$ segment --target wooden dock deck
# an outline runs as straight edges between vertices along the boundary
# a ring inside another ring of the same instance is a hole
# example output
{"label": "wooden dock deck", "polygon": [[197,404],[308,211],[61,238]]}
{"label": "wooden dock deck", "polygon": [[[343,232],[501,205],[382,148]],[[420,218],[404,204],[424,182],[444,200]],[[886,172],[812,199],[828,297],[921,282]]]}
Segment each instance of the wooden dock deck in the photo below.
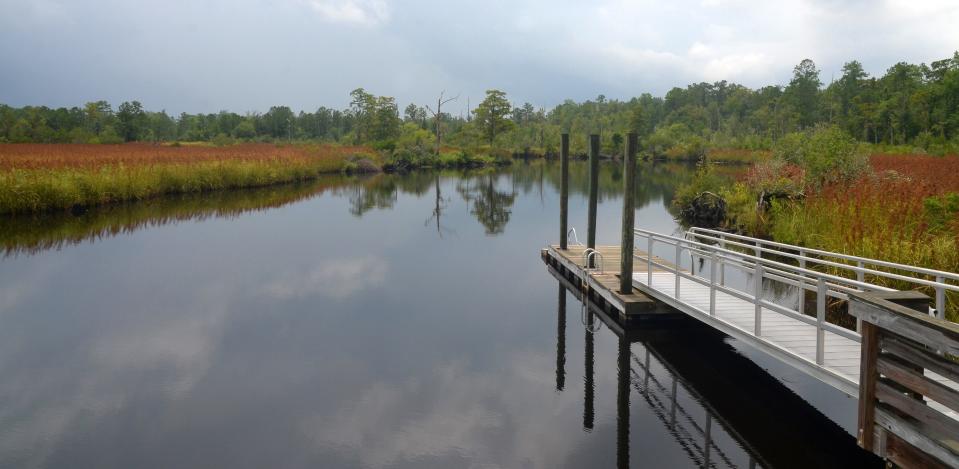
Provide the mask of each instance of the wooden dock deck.
{"label": "wooden dock deck", "polygon": [[[601,305],[609,312],[618,311],[622,320],[631,321],[646,316],[651,316],[664,313],[657,309],[657,302],[637,290],[625,295],[619,292],[620,246],[598,246],[594,249],[601,254],[596,258],[598,269],[585,270],[584,246],[572,246],[565,251],[557,245],[552,245],[541,251],[541,258],[582,290],[586,290],[591,300]],[[637,272],[645,272],[645,263],[640,268]]]}

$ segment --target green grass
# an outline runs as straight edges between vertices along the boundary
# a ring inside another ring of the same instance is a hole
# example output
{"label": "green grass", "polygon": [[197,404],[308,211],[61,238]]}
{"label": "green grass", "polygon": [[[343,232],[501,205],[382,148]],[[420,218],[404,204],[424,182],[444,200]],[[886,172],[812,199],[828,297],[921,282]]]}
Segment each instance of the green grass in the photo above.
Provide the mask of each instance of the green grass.
{"label": "green grass", "polygon": [[332,161],[328,159],[318,159],[314,162],[260,161],[220,161],[185,164],[166,164],[135,166],[107,166],[95,168],[14,169],[0,172],[0,214],[15,214],[68,209],[149,198],[169,194],[190,193],[260,186],[311,179],[321,174],[340,172],[345,161]]}

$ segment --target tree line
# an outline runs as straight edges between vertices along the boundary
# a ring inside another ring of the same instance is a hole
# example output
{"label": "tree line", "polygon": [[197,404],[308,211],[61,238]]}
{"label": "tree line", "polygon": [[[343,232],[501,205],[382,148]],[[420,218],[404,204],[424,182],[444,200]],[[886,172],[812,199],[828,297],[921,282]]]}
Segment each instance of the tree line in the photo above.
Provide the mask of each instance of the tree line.
{"label": "tree line", "polygon": [[[440,97],[435,107],[410,104],[400,112],[394,97],[378,96],[362,88],[352,91],[349,107],[343,110],[321,107],[314,112],[294,112],[289,106],[275,106],[263,113],[170,114],[145,110],[139,101],[123,102],[115,109],[106,101],[90,102],[81,107],[51,108],[40,106],[13,107],[0,104],[0,142],[120,143],[129,142],[206,141],[225,144],[236,141],[320,141],[388,147],[417,145],[431,149],[441,135],[442,143],[459,147],[493,146],[516,151],[555,152],[559,133],[601,133],[604,151],[619,151],[626,131],[638,131],[643,138],[643,149],[653,154],[671,152],[693,156],[710,148],[768,149],[785,135],[823,124],[835,126],[863,142],[881,145],[903,145],[938,153],[959,151],[959,51],[951,57],[928,64],[896,63],[880,77],[869,76],[859,61],[846,62],[839,78],[825,84],[815,63],[807,58],[794,67],[790,83],[753,89],[725,81],[676,87],[659,98],[646,93],[628,100],[607,99],[604,95],[583,102],[565,101],[549,110],[527,103],[513,104],[502,90],[489,90],[481,103],[460,117],[441,110],[440,106],[457,98]],[[585,151],[585,141],[573,140],[574,151]]]}

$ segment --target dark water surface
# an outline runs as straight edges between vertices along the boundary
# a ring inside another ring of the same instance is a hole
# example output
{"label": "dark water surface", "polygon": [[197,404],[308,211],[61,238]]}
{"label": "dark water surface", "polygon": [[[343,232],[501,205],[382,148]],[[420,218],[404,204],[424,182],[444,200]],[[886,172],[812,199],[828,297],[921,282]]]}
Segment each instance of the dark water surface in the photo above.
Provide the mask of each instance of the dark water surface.
{"label": "dark water surface", "polygon": [[[687,321],[646,331],[635,337],[622,337],[606,326],[592,333],[584,326],[581,306],[546,270],[538,250],[558,238],[558,166],[521,163],[493,172],[382,175],[367,179],[332,177],[311,184],[156,200],[73,215],[0,220],[0,467],[130,468],[293,467],[487,467],[528,468],[633,466],[642,467],[856,466],[867,462],[848,432],[855,426],[856,401],[736,342]],[[666,208],[676,186],[692,174],[687,166],[643,166],[637,188],[637,225],[669,234],[679,229]],[[606,165],[601,178],[598,243],[618,244],[622,181],[619,169]],[[583,232],[586,214],[586,166],[574,164],[570,205],[570,222]]]}

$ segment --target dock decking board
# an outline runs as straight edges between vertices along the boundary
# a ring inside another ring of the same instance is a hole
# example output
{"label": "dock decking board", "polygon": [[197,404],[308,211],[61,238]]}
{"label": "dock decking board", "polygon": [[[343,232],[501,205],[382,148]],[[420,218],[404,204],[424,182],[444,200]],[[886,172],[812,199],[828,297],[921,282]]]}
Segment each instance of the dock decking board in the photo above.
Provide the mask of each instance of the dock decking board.
{"label": "dock decking board", "polygon": [[[853,340],[825,331],[824,364],[816,365],[816,327],[765,308],[761,310],[762,321],[759,338],[753,334],[755,319],[755,304],[722,292],[716,291],[715,316],[709,316],[709,287],[683,277],[680,281],[680,301],[687,306],[684,311],[706,316],[715,321],[720,321],[735,329],[734,337],[750,342],[765,342],[767,346],[777,348],[809,366],[821,368],[821,372],[829,374],[837,387],[853,397],[858,395],[860,344]],[[647,286],[647,275],[634,275],[634,280],[644,292],[656,291],[653,296],[670,297],[674,302],[675,275],[668,272],[654,272],[652,286]],[[780,327],[772,327],[773,322]]]}

